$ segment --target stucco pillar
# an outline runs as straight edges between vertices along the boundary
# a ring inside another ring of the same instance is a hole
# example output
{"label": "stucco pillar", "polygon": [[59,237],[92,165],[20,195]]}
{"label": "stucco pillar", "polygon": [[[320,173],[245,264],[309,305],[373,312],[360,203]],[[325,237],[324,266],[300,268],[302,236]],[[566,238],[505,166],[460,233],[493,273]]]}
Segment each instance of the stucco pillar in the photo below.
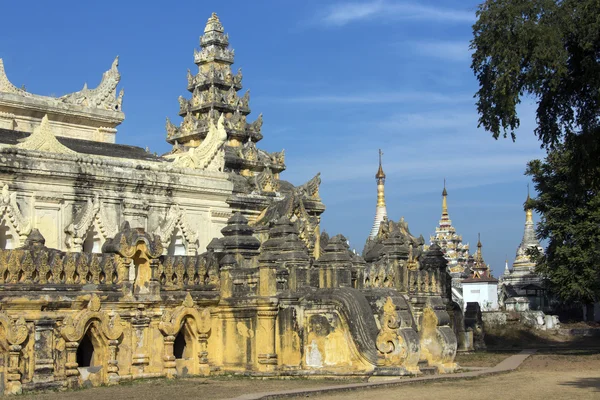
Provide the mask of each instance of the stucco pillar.
{"label": "stucco pillar", "polygon": [[208,340],[209,334],[200,332],[198,334],[199,351],[198,355],[199,359],[199,369],[200,375],[205,375],[205,376],[210,374],[210,367],[208,359]]}
{"label": "stucco pillar", "polygon": [[260,371],[269,372],[274,371],[278,363],[277,359],[275,337],[275,328],[277,313],[278,315],[277,308],[272,307],[259,308],[257,313],[258,323],[258,327],[256,341],[256,345],[258,357],[258,368]]}
{"label": "stucco pillar", "polygon": [[149,327],[150,319],[144,313],[145,306],[141,303],[138,307],[138,313],[132,320],[132,327],[136,333],[134,336],[135,342],[132,347],[132,365],[136,370],[137,374],[142,374],[147,366],[149,365],[149,357],[146,353],[147,343],[147,328]]}
{"label": "stucco pillar", "polygon": [[115,385],[119,383],[120,378],[118,373],[119,369],[118,366],[117,353],[119,342],[118,340],[108,340],[108,368],[107,366],[108,383],[110,385]]}
{"label": "stucco pillar", "polygon": [[65,346],[66,354],[65,373],[67,380],[67,384],[69,388],[74,388],[78,386],[79,373],[77,360],[76,358],[76,354],[79,343],[77,342],[66,342]]}
{"label": "stucco pillar", "polygon": [[175,338],[176,336],[168,335],[164,337],[164,356],[163,354],[164,368],[165,376],[170,379],[175,377],[177,374],[175,357],[173,353],[173,349]]}
{"label": "stucco pillar", "polygon": [[7,374],[7,388],[6,392],[12,394],[21,394],[22,392],[21,374],[19,368],[20,355],[22,347],[21,345],[9,345],[9,354]]}
{"label": "stucco pillar", "polygon": [[53,351],[54,337],[53,330],[55,322],[54,320],[46,319],[41,319],[35,323],[35,341],[34,346],[35,360],[33,381],[37,383],[42,382],[49,382],[54,381],[54,368]]}

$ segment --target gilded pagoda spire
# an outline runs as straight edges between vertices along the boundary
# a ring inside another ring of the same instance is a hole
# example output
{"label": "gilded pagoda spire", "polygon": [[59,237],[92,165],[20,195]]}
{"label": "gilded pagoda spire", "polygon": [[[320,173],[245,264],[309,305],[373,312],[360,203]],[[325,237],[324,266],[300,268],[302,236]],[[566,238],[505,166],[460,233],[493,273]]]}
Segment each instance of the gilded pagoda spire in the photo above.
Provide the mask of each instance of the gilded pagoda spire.
{"label": "gilded pagoda spire", "polygon": [[448,216],[447,197],[448,194],[446,188],[446,181],[444,178],[444,185],[442,193],[442,219],[444,219],[444,216],[447,220]]}
{"label": "gilded pagoda spire", "polygon": [[383,152],[379,148],[379,167],[377,172],[375,176],[377,183],[377,203],[375,217],[373,226],[369,237],[372,239],[376,237],[381,223],[387,216],[387,212],[385,200],[385,180],[386,176],[383,170],[382,165],[382,158]]}
{"label": "gilded pagoda spire", "polygon": [[540,245],[535,233],[535,225],[533,221],[533,211],[532,200],[529,193],[529,186],[528,184],[527,197],[524,206],[526,217],[523,238],[517,250],[516,257],[513,266],[513,271],[521,272],[524,273],[534,269],[535,264],[527,253],[527,250],[531,248],[537,248],[541,253],[543,249]]}
{"label": "gilded pagoda spire", "polygon": [[526,214],[526,224],[529,223],[533,224],[533,208],[531,204],[531,200],[529,190],[529,183],[527,186],[527,197],[525,202],[524,207]]}

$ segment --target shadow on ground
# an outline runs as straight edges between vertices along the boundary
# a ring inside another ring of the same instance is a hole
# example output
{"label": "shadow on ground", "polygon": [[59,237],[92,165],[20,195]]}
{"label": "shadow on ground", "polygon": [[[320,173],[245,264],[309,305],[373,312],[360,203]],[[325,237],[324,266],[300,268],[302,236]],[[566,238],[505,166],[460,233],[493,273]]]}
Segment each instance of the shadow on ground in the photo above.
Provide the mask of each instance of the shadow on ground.
{"label": "shadow on ground", "polygon": [[509,327],[486,331],[484,339],[489,351],[500,350],[516,350],[530,348],[536,348],[539,352],[544,353],[550,351],[556,354],[575,354],[571,352],[578,352],[579,355],[586,355],[598,354],[600,351],[600,341],[598,337],[580,336],[573,336],[559,335],[554,332],[536,331],[530,329],[517,327]]}
{"label": "shadow on ground", "polygon": [[561,385],[565,386],[569,386],[582,389],[588,389],[590,388],[595,389],[596,392],[600,392],[600,378],[581,378],[574,381],[562,383]]}

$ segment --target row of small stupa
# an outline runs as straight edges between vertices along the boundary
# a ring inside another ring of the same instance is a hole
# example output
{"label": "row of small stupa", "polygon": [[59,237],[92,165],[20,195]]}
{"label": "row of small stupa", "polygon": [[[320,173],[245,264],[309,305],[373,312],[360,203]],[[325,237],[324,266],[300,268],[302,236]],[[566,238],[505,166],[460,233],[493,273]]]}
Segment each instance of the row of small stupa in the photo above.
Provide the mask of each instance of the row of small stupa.
{"label": "row of small stupa", "polygon": [[[437,244],[441,249],[447,262],[448,271],[454,280],[459,281],[466,278],[483,279],[492,279],[491,267],[484,260],[482,253],[482,244],[479,237],[476,253],[471,255],[469,244],[462,241],[462,235],[458,234],[449,216],[447,199],[448,195],[444,179],[444,185],[442,193],[442,211],[438,226],[435,229],[435,234],[430,236],[430,246],[424,245],[424,252],[432,245]],[[512,270],[509,270],[507,260],[503,277],[511,276],[524,276],[533,273],[535,264],[527,253],[527,250],[533,247],[541,251],[543,250],[536,237],[530,198],[528,193],[525,205],[526,220],[523,238],[517,250]],[[377,202],[375,216],[369,239],[375,238],[379,231],[381,223],[387,219],[387,209],[385,199],[385,175],[382,165],[382,153],[380,149],[379,154],[379,167],[375,176],[377,183]]]}

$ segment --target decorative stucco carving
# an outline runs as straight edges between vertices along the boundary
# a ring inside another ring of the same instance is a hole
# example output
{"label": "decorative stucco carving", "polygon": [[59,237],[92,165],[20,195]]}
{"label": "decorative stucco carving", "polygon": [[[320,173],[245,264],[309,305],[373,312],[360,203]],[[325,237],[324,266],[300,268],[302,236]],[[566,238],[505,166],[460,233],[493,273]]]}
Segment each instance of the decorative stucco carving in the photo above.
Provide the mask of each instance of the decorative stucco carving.
{"label": "decorative stucco carving", "polygon": [[381,328],[376,340],[376,346],[380,353],[385,365],[401,365],[408,353],[407,346],[403,339],[398,333],[400,326],[400,320],[394,303],[391,297],[387,297],[386,301],[383,307],[383,314],[381,318]]}
{"label": "decorative stucco carving", "polygon": [[19,235],[20,244],[23,244],[31,230],[31,221],[25,218],[22,214],[18,206],[17,199],[17,193],[13,192],[11,193],[7,184],[6,183],[2,189],[0,200],[0,216],[5,219],[8,225],[13,228],[15,232]]}
{"label": "decorative stucco carving", "polygon": [[42,119],[41,124],[36,128],[32,134],[18,143],[16,147],[21,149],[47,152],[65,154],[77,154],[76,152],[61,144],[53,133],[50,123],[48,119],[48,115],[45,115]]}
{"label": "decorative stucco carving", "polygon": [[274,176],[270,168],[264,168],[255,178],[256,186],[260,191],[265,192],[278,192],[280,188],[280,184],[278,180]]}
{"label": "decorative stucco carving", "polygon": [[316,200],[320,200],[319,190],[321,182],[320,173],[317,174],[317,175],[307,182],[299,187],[298,186],[298,191],[301,196],[303,195],[310,199]]}
{"label": "decorative stucco carving", "polygon": [[117,98],[116,89],[120,79],[120,74],[118,70],[118,55],[113,62],[110,70],[106,71],[103,75],[100,83],[95,89],[88,89],[86,83],[81,91],[66,95],[60,98],[64,103],[82,105],[87,107],[98,108],[115,111],[120,111],[121,109],[124,90],[122,89]]}
{"label": "decorative stucco carving", "polygon": [[28,331],[25,320],[22,316],[18,320],[14,320],[5,313],[0,311],[0,324],[3,328],[6,341],[11,345],[20,345],[27,339]]}
{"label": "decorative stucco carving", "polygon": [[211,331],[210,316],[210,309],[206,308],[201,311],[197,308],[189,292],[188,292],[181,306],[175,308],[172,312],[165,310],[161,321],[159,324],[159,330],[166,336],[175,336],[181,328],[185,317],[191,317],[194,321],[193,327],[194,331],[201,333],[207,333]]}
{"label": "decorative stucco carving", "polygon": [[82,244],[90,227],[96,222],[102,236],[104,240],[114,237],[118,231],[115,228],[116,224],[107,215],[106,209],[100,199],[97,193],[93,200],[89,197],[86,203],[76,215],[71,223],[65,228],[66,238],[65,242],[68,249],[72,251],[82,251]]}
{"label": "decorative stucco carving", "polygon": [[198,246],[198,235],[191,227],[187,219],[185,211],[177,204],[172,204],[165,217],[159,226],[155,231],[155,234],[159,236],[164,247],[164,248],[168,248],[170,242],[174,231],[177,227],[180,229],[186,242],[188,254],[194,254]]}
{"label": "decorative stucco carving", "polygon": [[224,116],[222,113],[216,124],[211,120],[209,120],[207,136],[199,146],[191,148],[186,152],[171,154],[164,157],[173,159],[173,165],[182,168],[189,168],[214,171],[222,171],[224,166],[225,160],[224,156],[223,145],[227,139],[227,133],[224,127]]}
{"label": "decorative stucco carving", "polygon": [[109,340],[117,340],[123,335],[123,328],[119,314],[110,315],[107,311],[101,311],[101,301],[97,295],[93,294],[88,303],[87,308],[78,312],[74,315],[64,319],[61,334],[64,339],[70,342],[77,342],[81,340],[86,332],[90,321],[95,320],[99,321],[99,327],[102,334]]}
{"label": "decorative stucco carving", "polygon": [[95,89],[88,89],[86,83],[82,90],[77,92],[65,95],[59,98],[37,95],[28,92],[24,89],[18,88],[9,81],[6,75],[2,59],[0,59],[0,92],[15,94],[20,96],[44,100],[53,104],[62,103],[80,105],[91,108],[97,108],[120,112],[124,93],[122,89],[118,96],[116,94],[116,88],[120,80],[120,75],[118,71],[118,57],[116,57],[110,69],[103,74],[101,82]]}
{"label": "decorative stucco carving", "polygon": [[12,94],[16,94],[27,97],[31,96],[31,94],[27,92],[23,89],[18,88],[11,83],[8,78],[5,72],[2,58],[0,58],[0,92],[10,93]]}

